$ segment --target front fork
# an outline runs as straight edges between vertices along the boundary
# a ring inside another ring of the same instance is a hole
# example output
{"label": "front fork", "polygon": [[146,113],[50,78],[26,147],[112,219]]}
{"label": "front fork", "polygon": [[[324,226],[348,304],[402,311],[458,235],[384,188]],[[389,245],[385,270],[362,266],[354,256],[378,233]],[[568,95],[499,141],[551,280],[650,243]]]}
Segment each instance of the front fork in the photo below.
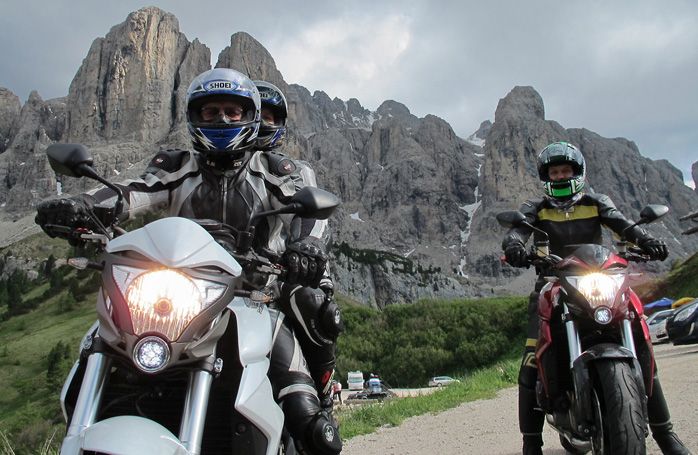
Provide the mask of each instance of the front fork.
{"label": "front fork", "polygon": [[[644,383],[641,366],[639,362],[632,332],[631,321],[627,319],[623,320],[620,329],[621,340],[622,346],[604,345],[596,345],[583,352],[581,342],[575,321],[571,318],[567,306],[563,304],[563,315],[566,331],[570,357],[570,368],[574,382],[576,404],[571,410],[571,417],[578,433],[586,437],[590,436],[594,430],[593,424],[594,418],[591,405],[593,384],[589,371],[589,365],[592,361],[603,358],[610,359],[631,359],[636,381],[641,390],[644,390]],[[646,403],[643,407],[646,421],[647,416]]]}
{"label": "front fork", "polygon": [[[87,358],[87,364],[73,414],[68,426],[66,438],[77,435],[95,423],[100,409],[108,375],[111,370],[112,361],[110,357],[100,352],[93,352]],[[200,454],[211,385],[213,378],[211,372],[204,370],[198,370],[190,373],[179,437],[182,444],[192,455]]]}
{"label": "front fork", "polygon": [[[574,363],[582,354],[582,349],[581,342],[575,321],[570,316],[567,305],[563,304],[563,315],[565,322],[566,331],[570,357],[570,368],[573,368]],[[637,360],[637,353],[632,332],[631,322],[628,319],[622,320],[621,333],[622,346],[630,351],[635,359]]]}

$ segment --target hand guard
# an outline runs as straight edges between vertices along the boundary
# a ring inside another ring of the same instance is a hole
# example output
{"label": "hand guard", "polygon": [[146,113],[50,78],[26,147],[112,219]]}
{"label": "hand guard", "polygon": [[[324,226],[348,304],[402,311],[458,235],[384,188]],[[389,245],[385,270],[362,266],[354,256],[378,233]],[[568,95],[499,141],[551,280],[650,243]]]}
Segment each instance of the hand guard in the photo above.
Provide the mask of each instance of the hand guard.
{"label": "hand guard", "polygon": [[529,263],[526,250],[523,244],[517,241],[508,244],[505,250],[505,254],[506,262],[515,267],[528,267]]}
{"label": "hand guard", "polygon": [[47,225],[63,226],[74,230],[80,228],[94,228],[94,223],[90,217],[89,212],[91,208],[91,204],[84,198],[63,198],[43,202],[38,205],[35,221],[52,239],[56,237],[68,239],[70,244],[74,246],[78,243],[76,238],[72,236],[72,232],[61,232],[47,228]]}
{"label": "hand guard", "polygon": [[667,257],[669,252],[666,243],[660,240],[652,238],[647,238],[638,242],[638,246],[643,250],[643,253],[649,256],[651,260],[657,260],[664,261]]}
{"label": "hand guard", "polygon": [[288,284],[298,284],[314,288],[318,287],[326,269],[327,259],[327,255],[319,248],[309,243],[301,242],[294,242],[287,248],[282,257],[283,262],[288,270],[285,280]]}

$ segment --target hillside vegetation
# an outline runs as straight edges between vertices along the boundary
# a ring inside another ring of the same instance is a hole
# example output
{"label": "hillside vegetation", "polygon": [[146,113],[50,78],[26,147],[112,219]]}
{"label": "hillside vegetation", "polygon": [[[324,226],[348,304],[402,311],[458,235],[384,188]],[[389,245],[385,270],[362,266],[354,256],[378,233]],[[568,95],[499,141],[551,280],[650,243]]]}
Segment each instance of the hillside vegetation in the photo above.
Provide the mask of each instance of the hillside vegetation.
{"label": "hillside vegetation", "polygon": [[633,288],[644,303],[653,302],[662,298],[666,297],[673,300],[677,300],[686,297],[693,297],[698,298],[698,252],[684,261],[675,263],[671,270],[666,276],[646,282]]}
{"label": "hillside vegetation", "polygon": [[[0,282],[0,390],[0,432],[7,436],[16,453],[35,453],[51,436],[55,436],[54,447],[58,444],[65,430],[59,404],[59,393],[68,371],[77,357],[81,338],[96,319],[94,304],[99,275],[93,272],[76,271],[64,266],[57,268],[51,252],[49,259],[39,263],[35,281],[19,268]],[[389,306],[381,312],[338,294],[337,299],[343,311],[346,327],[339,339],[337,349],[337,378],[346,383],[347,371],[379,374],[391,387],[424,387],[430,376],[447,375],[464,378],[474,372],[520,354],[524,339],[526,297],[451,300],[430,299],[399,306]],[[698,269],[698,254],[677,265],[665,278],[646,283],[638,289],[645,302],[663,296],[674,298],[698,295],[694,278]],[[0,258],[4,267],[14,252],[42,254],[34,243],[44,240],[29,238],[26,243],[4,250]],[[64,256],[77,253],[56,247],[55,253]]]}

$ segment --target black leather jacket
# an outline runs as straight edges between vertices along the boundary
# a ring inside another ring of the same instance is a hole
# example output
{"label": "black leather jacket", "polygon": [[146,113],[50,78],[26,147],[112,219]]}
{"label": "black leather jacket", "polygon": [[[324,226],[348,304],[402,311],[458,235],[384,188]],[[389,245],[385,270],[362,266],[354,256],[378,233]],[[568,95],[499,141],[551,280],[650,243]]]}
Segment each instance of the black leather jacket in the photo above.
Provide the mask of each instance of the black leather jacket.
{"label": "black leather jacket", "polygon": [[[576,244],[602,244],[602,226],[606,226],[620,236],[623,230],[633,224],[618,211],[610,198],[606,195],[594,193],[595,194],[583,194],[579,201],[567,210],[555,208],[547,196],[525,201],[520,210],[530,224],[548,233],[550,244],[550,253],[565,257],[565,246]],[[503,241],[502,246],[503,250],[512,242],[520,242],[525,245],[530,235],[534,232],[534,241],[540,241],[544,240],[542,235],[526,227],[510,228]],[[627,239],[633,243],[651,237],[647,232],[637,226],[626,233]]]}

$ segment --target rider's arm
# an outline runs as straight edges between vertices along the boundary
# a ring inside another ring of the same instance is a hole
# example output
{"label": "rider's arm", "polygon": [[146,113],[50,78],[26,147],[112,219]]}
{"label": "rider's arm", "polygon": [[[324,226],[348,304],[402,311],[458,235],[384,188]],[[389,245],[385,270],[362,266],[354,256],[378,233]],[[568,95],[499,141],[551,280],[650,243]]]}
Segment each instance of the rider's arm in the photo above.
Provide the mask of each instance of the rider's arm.
{"label": "rider's arm", "polygon": [[[620,237],[625,229],[633,224],[618,210],[609,196],[601,194],[592,194],[588,196],[593,198],[598,208],[599,215],[603,224],[615,232]],[[633,243],[650,238],[652,237],[648,232],[638,226],[636,226],[626,232],[626,239]]]}
{"label": "rider's arm", "polygon": [[[502,243],[502,249],[505,250],[511,243],[520,243],[524,246],[533,232],[530,228],[523,226],[510,229],[505,236]],[[537,224],[539,219],[538,214],[542,202],[542,198],[538,198],[525,201],[522,205],[519,211],[524,214],[528,223],[534,226]]]}
{"label": "rider's arm", "polygon": [[[176,187],[198,169],[196,162],[191,152],[184,150],[167,150],[158,153],[151,161],[146,169],[139,178],[129,180],[116,184],[124,192],[124,208],[119,218],[121,222],[151,211],[155,211],[169,206],[171,190]],[[86,193],[95,198],[97,202],[108,203],[115,201],[116,195],[114,191],[108,188],[100,188]]]}

